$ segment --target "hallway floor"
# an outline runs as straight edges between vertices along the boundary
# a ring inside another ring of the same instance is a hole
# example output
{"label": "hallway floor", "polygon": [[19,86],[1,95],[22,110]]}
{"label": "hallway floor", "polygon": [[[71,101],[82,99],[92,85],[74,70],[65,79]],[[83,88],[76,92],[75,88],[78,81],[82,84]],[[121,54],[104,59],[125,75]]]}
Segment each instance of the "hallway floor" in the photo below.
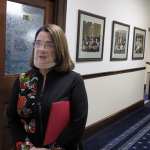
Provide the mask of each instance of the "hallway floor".
{"label": "hallway floor", "polygon": [[88,138],[83,142],[85,150],[150,150],[150,103],[146,103],[144,107],[142,108],[140,108],[126,115],[117,121],[103,128],[98,132],[94,135]]}

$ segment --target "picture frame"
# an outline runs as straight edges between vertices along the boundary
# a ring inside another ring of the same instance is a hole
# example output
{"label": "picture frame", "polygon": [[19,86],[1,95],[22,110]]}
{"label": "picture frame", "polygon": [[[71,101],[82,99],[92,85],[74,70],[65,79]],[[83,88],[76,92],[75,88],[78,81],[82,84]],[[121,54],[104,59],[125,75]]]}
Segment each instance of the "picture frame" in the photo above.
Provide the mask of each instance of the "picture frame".
{"label": "picture frame", "polygon": [[105,17],[104,17],[87,12],[86,11],[78,10],[78,22],[77,39],[77,43],[76,60],[77,62],[86,61],[101,61],[103,58],[104,37],[105,33]]}
{"label": "picture frame", "polygon": [[133,37],[133,41],[132,54],[132,59],[135,60],[144,59],[145,46],[146,34],[146,30],[136,27],[134,27]]}
{"label": "picture frame", "polygon": [[129,41],[130,29],[130,25],[120,22],[116,21],[113,21],[112,24],[112,30],[111,45],[111,49],[110,60],[113,61],[118,61],[127,60],[128,56],[128,45]]}

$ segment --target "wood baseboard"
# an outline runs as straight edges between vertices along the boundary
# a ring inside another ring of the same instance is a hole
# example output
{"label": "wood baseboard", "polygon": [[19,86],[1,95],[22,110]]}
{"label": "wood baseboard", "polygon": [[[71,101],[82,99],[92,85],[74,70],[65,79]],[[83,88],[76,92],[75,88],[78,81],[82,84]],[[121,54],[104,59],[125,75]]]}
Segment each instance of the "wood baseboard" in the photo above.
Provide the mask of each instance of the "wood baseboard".
{"label": "wood baseboard", "polygon": [[141,100],[136,103],[116,113],[111,116],[99,121],[97,121],[97,122],[93,124],[88,126],[89,127],[86,127],[83,138],[85,139],[91,136],[97,132],[101,129],[105,127],[107,125],[114,122],[115,121],[116,121],[125,115],[135,110],[144,106],[144,100]]}

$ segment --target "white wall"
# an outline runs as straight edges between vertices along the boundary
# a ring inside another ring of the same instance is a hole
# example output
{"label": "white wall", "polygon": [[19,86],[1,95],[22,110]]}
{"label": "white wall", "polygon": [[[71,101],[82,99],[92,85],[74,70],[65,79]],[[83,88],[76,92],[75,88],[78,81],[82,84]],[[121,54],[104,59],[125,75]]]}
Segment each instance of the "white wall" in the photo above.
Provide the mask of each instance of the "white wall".
{"label": "white wall", "polygon": [[[117,70],[129,68],[133,68],[141,66],[144,66],[144,61],[132,61],[132,47],[133,31],[133,27],[136,26],[147,30],[150,25],[150,19],[149,12],[150,4],[149,0],[125,0],[127,1],[116,0],[68,0],[67,14],[66,31],[72,58],[75,60],[76,49],[77,29],[77,23],[78,9],[84,10],[92,13],[106,17],[105,35],[103,61],[101,62],[79,63],[76,64],[76,71],[78,71],[82,73],[83,74],[99,72],[103,72],[113,70]],[[130,25],[130,36],[129,40],[128,59],[127,61],[115,62],[111,62],[109,61],[110,57],[111,35],[112,23],[113,19]],[[150,46],[148,41],[150,41],[149,32],[147,32],[146,45],[146,51],[150,51],[149,48]],[[95,67],[95,65],[97,66],[99,67]]]}
{"label": "white wall", "polygon": [[[106,17],[105,31],[104,48],[103,57],[103,61],[84,62],[80,63],[76,63],[75,71],[80,72],[82,75],[85,74],[97,73],[111,71],[127,69],[136,68],[145,66],[144,60],[132,60],[132,48],[133,30],[134,26],[145,29],[147,30],[149,26],[150,28],[150,17],[149,12],[150,8],[150,4],[149,0],[126,0],[124,1],[118,0],[68,0],[67,8],[66,29],[66,33],[69,45],[70,52],[73,59],[75,62],[76,52],[77,26],[78,14],[78,9],[82,10],[87,11],[94,14]],[[87,80],[85,82],[88,94],[89,102],[89,110],[88,125],[93,123],[104,118],[113,114],[129,106],[142,99],[143,99],[144,73],[144,71],[139,71],[117,75],[98,78]],[[120,61],[110,62],[111,35],[112,23],[113,19],[114,20],[125,23],[130,25],[130,32],[128,53],[128,57],[127,61]],[[150,56],[149,52],[150,50],[150,36],[148,31],[147,31],[146,46],[146,51],[145,55]],[[98,110],[100,113],[96,114]],[[119,91],[119,96],[117,91]]]}
{"label": "white wall", "polygon": [[85,83],[88,95],[89,101],[89,113],[88,118],[87,125],[89,125],[94,122],[112,115],[112,114],[116,113],[121,110],[143,99],[143,89],[144,75],[144,71],[139,71],[135,72],[127,73],[115,75],[103,77],[93,79],[85,80]]}

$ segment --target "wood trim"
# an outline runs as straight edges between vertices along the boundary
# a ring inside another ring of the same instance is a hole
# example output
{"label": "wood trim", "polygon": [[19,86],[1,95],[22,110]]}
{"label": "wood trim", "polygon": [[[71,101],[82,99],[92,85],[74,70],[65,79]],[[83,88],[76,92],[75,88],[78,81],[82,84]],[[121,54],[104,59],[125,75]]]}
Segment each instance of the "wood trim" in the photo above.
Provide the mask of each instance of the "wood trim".
{"label": "wood trim", "polygon": [[[45,7],[45,3],[43,1],[47,2],[48,1],[50,0],[29,0],[31,1],[23,0],[9,0],[10,1],[23,4],[31,6],[35,6],[43,8]],[[7,0],[6,0],[6,1],[7,1]]]}
{"label": "wood trim", "polygon": [[146,64],[150,65],[150,62],[146,62]]}
{"label": "wood trim", "polygon": [[88,79],[100,77],[113,75],[125,73],[133,72],[143,70],[145,70],[145,67],[141,67],[139,68],[135,68],[123,70],[114,71],[106,72],[92,74],[82,75],[83,79]]}
{"label": "wood trim", "polygon": [[53,23],[53,19],[54,21],[53,16],[54,16],[53,11],[54,13],[53,7],[53,3],[55,2],[48,0],[41,0],[43,1],[39,0],[32,0],[28,1],[24,0],[10,0],[10,1],[23,4],[26,5],[32,6],[34,7],[38,7],[44,9],[44,14],[45,12],[44,17],[44,24],[46,24]]}
{"label": "wood trim", "polygon": [[87,138],[91,136],[95,133],[99,131],[99,130],[103,128],[107,125],[114,122],[115,121],[116,121],[122,117],[135,110],[144,106],[144,100],[141,100],[136,103],[130,106],[129,107],[122,110],[102,120],[98,121],[97,122],[93,124],[88,126],[87,128],[86,126],[86,130],[85,130],[83,138]]}
{"label": "wood trim", "polygon": [[1,76],[4,72],[4,65],[5,51],[5,25],[6,19],[5,21],[6,15],[5,11],[6,9],[6,2],[5,1],[7,0],[0,0],[0,45],[1,43],[0,50],[0,54],[1,52],[0,56],[1,54],[0,65],[0,74]]}
{"label": "wood trim", "polygon": [[54,3],[48,0],[46,1],[46,5],[45,8],[46,6],[45,17],[45,23],[47,24],[55,22],[53,21],[54,19],[53,15],[54,17]]}
{"label": "wood trim", "polygon": [[54,9],[54,23],[58,25],[65,31],[66,21],[66,14],[67,4],[67,0],[55,0],[54,3],[55,4]]}

